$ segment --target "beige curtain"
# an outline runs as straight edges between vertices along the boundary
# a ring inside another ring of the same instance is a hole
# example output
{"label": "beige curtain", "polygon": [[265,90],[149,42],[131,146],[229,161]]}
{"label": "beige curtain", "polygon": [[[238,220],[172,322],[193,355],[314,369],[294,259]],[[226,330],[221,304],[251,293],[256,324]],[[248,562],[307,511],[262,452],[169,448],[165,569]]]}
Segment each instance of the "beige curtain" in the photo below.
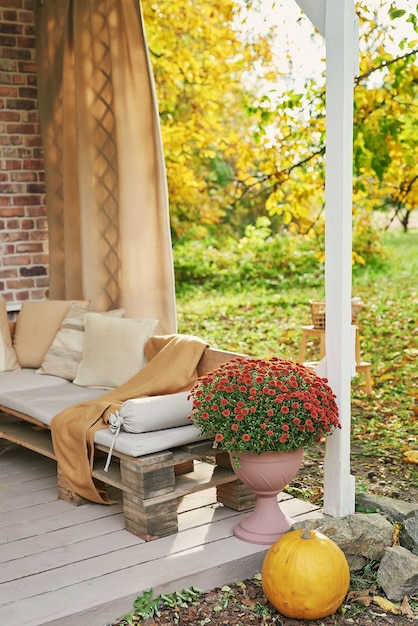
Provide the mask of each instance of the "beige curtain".
{"label": "beige curtain", "polygon": [[35,0],[39,103],[44,149],[50,248],[50,297],[58,299],[90,299],[96,311],[124,306],[129,317],[152,317],[160,320],[159,333],[176,333],[175,299],[165,171],[155,93],[139,2],[134,0]]}

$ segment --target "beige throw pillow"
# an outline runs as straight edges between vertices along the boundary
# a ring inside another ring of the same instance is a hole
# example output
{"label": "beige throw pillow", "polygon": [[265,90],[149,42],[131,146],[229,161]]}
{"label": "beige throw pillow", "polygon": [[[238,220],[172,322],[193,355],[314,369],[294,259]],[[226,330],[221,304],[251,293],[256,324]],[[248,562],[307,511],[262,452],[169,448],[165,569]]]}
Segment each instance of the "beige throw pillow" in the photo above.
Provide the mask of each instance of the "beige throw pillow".
{"label": "beige throw pillow", "polygon": [[95,313],[88,313],[85,319],[85,340],[83,356],[78,368],[76,377],[73,382],[78,385],[85,386],[107,388],[115,388],[125,382],[144,367],[146,360],[144,350],[146,343],[158,324],[158,320],[150,319],[121,319],[108,317]]}
{"label": "beige throw pillow", "polygon": [[9,327],[6,302],[2,299],[0,299],[0,371],[7,371],[19,369],[19,365],[15,351],[13,347]]}
{"label": "beige throw pillow", "polygon": [[[24,302],[17,318],[13,343],[20,366],[26,368],[39,368],[53,340],[56,335],[65,316],[71,305],[74,301],[54,300],[44,300],[46,301]],[[90,301],[75,301],[80,305],[88,307]]]}
{"label": "beige throw pillow", "polygon": [[[85,317],[89,313],[89,309],[74,303],[70,307],[61,324],[60,328],[44,358],[41,366],[36,372],[40,374],[47,374],[61,377],[71,381],[76,377],[78,367],[83,355],[84,343]],[[123,317],[126,309],[118,309],[99,314],[117,317]]]}

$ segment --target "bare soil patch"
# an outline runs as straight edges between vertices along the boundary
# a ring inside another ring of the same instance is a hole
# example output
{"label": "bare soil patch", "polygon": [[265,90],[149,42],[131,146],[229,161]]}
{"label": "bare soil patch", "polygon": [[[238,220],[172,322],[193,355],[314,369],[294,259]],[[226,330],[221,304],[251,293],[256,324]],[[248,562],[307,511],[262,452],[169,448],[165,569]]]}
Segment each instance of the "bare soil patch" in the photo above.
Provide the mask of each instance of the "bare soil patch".
{"label": "bare soil patch", "polygon": [[[287,618],[279,613],[266,599],[263,593],[260,580],[250,579],[204,593],[195,603],[182,607],[160,609],[160,615],[129,623],[147,626],[166,626],[170,625],[185,626],[215,625],[242,626],[256,625],[277,626],[410,626],[418,621],[418,613],[413,617],[392,614],[383,612],[378,606],[372,604],[368,607],[356,602],[351,601],[343,605],[337,613],[331,616],[317,620],[299,620]],[[124,626],[130,622],[122,621],[114,625]]]}

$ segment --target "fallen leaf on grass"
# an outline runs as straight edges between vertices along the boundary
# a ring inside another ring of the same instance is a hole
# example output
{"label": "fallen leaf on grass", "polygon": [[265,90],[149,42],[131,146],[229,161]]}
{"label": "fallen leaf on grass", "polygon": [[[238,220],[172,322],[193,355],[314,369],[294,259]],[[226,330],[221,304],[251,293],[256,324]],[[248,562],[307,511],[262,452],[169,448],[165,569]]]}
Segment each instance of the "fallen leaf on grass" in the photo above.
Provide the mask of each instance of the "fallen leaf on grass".
{"label": "fallen leaf on grass", "polygon": [[411,450],[404,452],[404,460],[408,463],[414,464],[418,464],[418,451],[414,451]]}
{"label": "fallen leaf on grass", "polygon": [[401,524],[399,522],[395,522],[394,525],[393,533],[392,538],[392,545],[395,546],[399,546],[400,544],[399,540],[399,536],[401,528]]}
{"label": "fallen leaf on grass", "polygon": [[311,503],[315,503],[319,501],[323,498],[323,494],[322,489],[315,494],[316,495],[311,496],[309,500],[310,500]]}
{"label": "fallen leaf on grass", "polygon": [[357,602],[362,604],[367,607],[369,607],[371,603],[374,603],[387,613],[405,616],[409,618],[414,618],[415,615],[408,601],[407,595],[405,596],[401,604],[397,605],[386,598],[377,595],[373,595],[373,589],[357,591],[350,591],[347,595],[346,602]]}
{"label": "fallen leaf on grass", "polygon": [[407,356],[410,356],[414,358],[418,355],[418,349],[412,348],[408,348],[404,350],[404,351]]}
{"label": "fallen leaf on grass", "polygon": [[373,602],[386,612],[388,612],[396,615],[400,615],[401,611],[400,607],[389,600],[380,596],[373,596]]}
{"label": "fallen leaf on grass", "polygon": [[416,616],[415,615],[409,603],[408,598],[409,597],[405,596],[402,601],[400,607],[401,611],[401,615],[403,615],[409,618],[413,618]]}
{"label": "fallen leaf on grass", "polygon": [[352,591],[347,594],[347,600],[348,602],[353,601],[362,603],[365,606],[369,606],[373,600],[373,597],[371,596],[369,591],[362,591],[360,592],[356,591]]}

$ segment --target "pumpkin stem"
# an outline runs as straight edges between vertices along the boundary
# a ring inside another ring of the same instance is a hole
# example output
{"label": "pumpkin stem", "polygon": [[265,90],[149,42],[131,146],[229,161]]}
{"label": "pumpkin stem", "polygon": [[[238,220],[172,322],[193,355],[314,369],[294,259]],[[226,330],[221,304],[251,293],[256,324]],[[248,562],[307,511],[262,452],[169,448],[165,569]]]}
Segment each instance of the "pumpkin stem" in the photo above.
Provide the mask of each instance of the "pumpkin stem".
{"label": "pumpkin stem", "polygon": [[304,527],[303,532],[303,534],[301,536],[302,539],[310,539],[310,536],[309,531],[307,527]]}

